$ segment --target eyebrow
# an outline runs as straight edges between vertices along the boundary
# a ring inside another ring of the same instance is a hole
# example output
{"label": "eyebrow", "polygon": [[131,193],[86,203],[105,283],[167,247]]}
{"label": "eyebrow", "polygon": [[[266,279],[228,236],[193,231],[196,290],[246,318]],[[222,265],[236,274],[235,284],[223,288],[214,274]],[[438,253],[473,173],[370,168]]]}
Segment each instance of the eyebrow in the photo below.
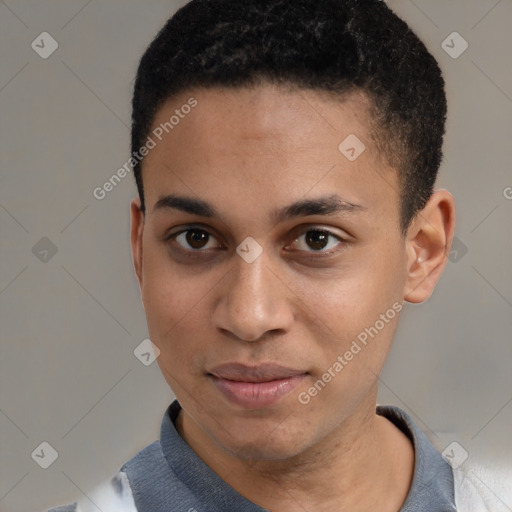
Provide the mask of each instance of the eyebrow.
{"label": "eyebrow", "polygon": [[[364,206],[352,203],[342,199],[338,194],[311,199],[297,201],[283,208],[275,210],[271,212],[271,218],[274,222],[279,223],[299,217],[318,215],[335,215],[339,213],[352,213],[367,210]],[[175,209],[193,215],[209,218],[222,217],[212,205],[204,200],[171,194],[160,198],[155,204],[153,208],[153,212],[160,210]]]}

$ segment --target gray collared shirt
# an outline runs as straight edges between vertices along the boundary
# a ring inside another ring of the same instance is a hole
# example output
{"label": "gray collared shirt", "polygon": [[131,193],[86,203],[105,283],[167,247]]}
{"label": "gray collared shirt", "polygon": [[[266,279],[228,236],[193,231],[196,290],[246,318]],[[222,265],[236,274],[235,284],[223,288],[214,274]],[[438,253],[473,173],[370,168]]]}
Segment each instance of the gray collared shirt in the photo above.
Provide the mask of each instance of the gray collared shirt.
{"label": "gray collared shirt", "polygon": [[[100,505],[103,512],[130,512],[134,511],[153,512],[266,512],[264,509],[247,500],[227,484],[205,464],[185,442],[176,430],[174,423],[181,408],[176,400],[169,406],[162,420],[160,441],[152,443],[123,465],[120,472],[111,480],[108,491],[104,494],[107,505]],[[415,463],[413,481],[407,497],[399,512],[456,512],[453,473],[450,466],[406,413],[396,406],[377,406],[377,413],[387,418],[413,441],[415,453]],[[76,503],[70,506],[54,508],[49,512],[88,512],[86,507],[82,508]]]}

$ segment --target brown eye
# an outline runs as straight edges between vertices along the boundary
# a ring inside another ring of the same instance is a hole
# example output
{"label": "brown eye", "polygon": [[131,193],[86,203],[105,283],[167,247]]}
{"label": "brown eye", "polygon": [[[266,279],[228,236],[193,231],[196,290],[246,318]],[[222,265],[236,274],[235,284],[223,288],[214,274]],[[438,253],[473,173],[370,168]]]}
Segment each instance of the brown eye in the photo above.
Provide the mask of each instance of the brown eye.
{"label": "brown eye", "polygon": [[341,245],[343,241],[340,237],[329,231],[320,229],[311,229],[306,231],[295,240],[295,245],[298,250],[305,252],[313,253],[317,252],[322,254],[326,254],[330,253],[332,249],[336,249],[336,247]]}
{"label": "brown eye", "polygon": [[318,231],[310,231],[306,233],[306,238],[305,240],[309,247],[315,251],[324,249],[327,245],[329,241],[330,234],[326,232]]}
{"label": "brown eye", "polygon": [[211,242],[216,240],[211,234],[206,231],[199,229],[189,229],[173,236],[176,242],[183,248],[189,250],[194,250],[198,251],[202,249],[209,249],[216,244]]}
{"label": "brown eye", "polygon": [[209,240],[209,236],[206,232],[197,230],[191,230],[186,233],[186,241],[191,247],[195,249],[199,249],[204,248],[207,244]]}

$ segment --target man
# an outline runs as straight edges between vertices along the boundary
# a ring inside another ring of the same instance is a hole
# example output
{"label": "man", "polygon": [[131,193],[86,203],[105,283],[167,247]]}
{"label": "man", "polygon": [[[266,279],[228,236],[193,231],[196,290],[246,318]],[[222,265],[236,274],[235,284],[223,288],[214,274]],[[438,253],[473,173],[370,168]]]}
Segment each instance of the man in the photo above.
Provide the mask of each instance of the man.
{"label": "man", "polygon": [[[101,511],[131,511],[371,511],[392,512],[474,510],[475,501],[463,494],[448,465],[406,413],[395,407],[376,407],[378,379],[389,351],[404,302],[419,303],[429,298],[444,268],[454,231],[454,200],[447,191],[433,189],[442,154],[446,107],[443,79],[437,63],[407,26],[379,0],[193,0],[172,17],[145,53],[139,66],[133,101],[132,151],[139,198],[131,203],[133,256],[152,341],[159,353],[158,365],[177,398],[165,413],[159,440],[128,461],[111,483],[101,488]],[[53,510],[86,510],[74,505]]]}

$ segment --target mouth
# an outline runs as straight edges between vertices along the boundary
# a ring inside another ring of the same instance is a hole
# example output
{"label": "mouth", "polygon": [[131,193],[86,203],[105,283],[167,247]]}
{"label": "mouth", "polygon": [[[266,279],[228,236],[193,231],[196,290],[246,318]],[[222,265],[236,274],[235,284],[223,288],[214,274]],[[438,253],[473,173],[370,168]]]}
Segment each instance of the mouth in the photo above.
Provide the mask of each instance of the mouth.
{"label": "mouth", "polygon": [[256,366],[250,366],[234,363],[220,365],[212,369],[208,374],[215,386],[227,400],[236,405],[249,409],[260,409],[274,404],[292,391],[300,384],[307,374],[304,370],[293,369],[272,363],[263,364]]}

